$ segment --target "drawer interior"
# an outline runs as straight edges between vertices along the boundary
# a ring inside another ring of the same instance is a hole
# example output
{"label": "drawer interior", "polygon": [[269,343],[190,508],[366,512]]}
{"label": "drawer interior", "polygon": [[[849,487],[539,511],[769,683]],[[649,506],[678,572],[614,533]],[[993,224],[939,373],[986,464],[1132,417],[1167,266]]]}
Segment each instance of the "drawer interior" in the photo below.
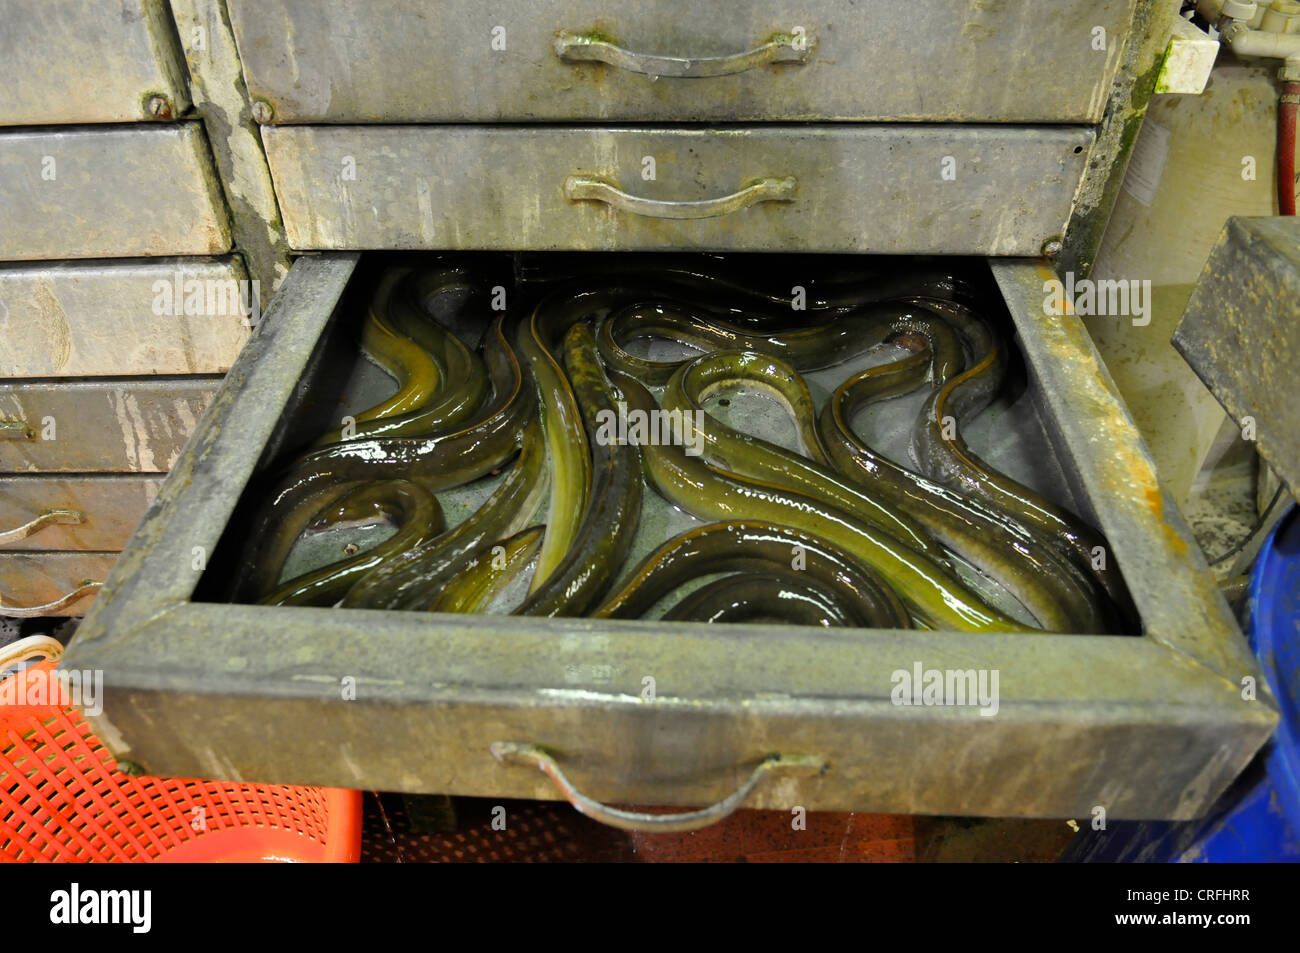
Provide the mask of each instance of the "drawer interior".
{"label": "drawer interior", "polygon": [[[576,275],[591,288],[609,284],[606,274],[686,270],[752,275],[757,287],[772,295],[835,275],[863,277],[891,270],[900,292],[925,290],[921,276],[909,286],[908,271],[920,276],[939,265],[940,259],[897,259],[831,255],[753,255],[462,253],[451,256],[373,253],[366,255],[347,292],[342,316],[321,341],[321,358],[278,423],[279,444],[260,465],[263,484],[325,432],[393,396],[399,383],[362,352],[360,340],[368,302],[386,272],[395,268],[430,268],[441,262],[463,265],[481,276],[478,299],[454,292],[428,302],[434,316],[472,350],[479,350],[495,315],[487,306],[487,288],[505,287],[512,318],[525,317],[559,282],[555,277]],[[988,408],[962,427],[963,438],[981,457],[1008,476],[1096,525],[1095,506],[1063,466],[1044,422],[1037,391],[1014,344],[1003,384]],[[719,391],[703,403],[705,411],[725,424],[799,454],[799,432],[784,405],[758,388],[741,386]],[[300,535],[278,578],[283,582],[384,542],[399,528],[379,517],[359,525],[355,521]],[[931,390],[920,386],[908,394],[872,404],[855,416],[853,424],[873,448],[910,470],[918,469],[909,446],[915,423]],[[611,589],[618,590],[645,557],[670,538],[712,522],[689,514],[646,486],[634,543]],[[219,601],[248,541],[244,535],[264,497],[254,489],[242,502],[196,591],[196,598]],[[802,374],[818,411],[840,384],[863,369],[895,362],[909,353],[902,346],[886,342],[860,351],[848,360]],[[983,259],[943,259],[943,267],[959,275],[983,306],[978,310],[994,334],[1010,345],[1015,329]],[[489,475],[437,493],[450,529],[485,503],[506,477]],[[1012,596],[959,555],[949,554],[962,580],[991,605],[1021,623],[1034,626],[1033,616]],[[700,355],[699,351],[659,336],[628,341],[628,349],[649,360],[676,361]],[[483,608],[488,614],[508,614],[525,597],[536,562],[536,557]],[[710,573],[686,583],[655,604],[643,618],[658,619],[680,599],[728,573]],[[835,309],[791,311],[780,330],[814,327],[834,321]],[[544,499],[532,522],[546,522]],[[592,316],[597,325],[608,312],[607,308]],[[664,387],[649,388],[660,401]]]}

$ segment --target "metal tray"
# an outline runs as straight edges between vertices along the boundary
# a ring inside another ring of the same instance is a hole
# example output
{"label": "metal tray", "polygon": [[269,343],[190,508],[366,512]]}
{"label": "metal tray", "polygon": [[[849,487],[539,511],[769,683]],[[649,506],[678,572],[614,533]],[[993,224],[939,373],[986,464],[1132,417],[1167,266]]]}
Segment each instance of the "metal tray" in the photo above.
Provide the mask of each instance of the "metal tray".
{"label": "metal tray", "polygon": [[1171,342],[1235,421],[1256,430],[1259,453],[1300,499],[1300,418],[1294,398],[1293,376],[1300,361],[1300,345],[1292,331],[1300,320],[1300,222],[1290,216],[1250,218],[1229,217],[1193,290]]}
{"label": "metal tray", "polygon": [[[688,822],[712,820],[743,801],[753,807],[1022,816],[1184,818],[1205,811],[1269,735],[1278,715],[1255,664],[1077,317],[1042,315],[1044,265],[1033,261],[992,262],[1028,372],[1027,396],[1077,506],[1105,532],[1142,618],[1142,636],[978,635],[923,631],[823,631],[784,626],[712,627],[640,621],[555,620],[231,605],[195,601],[203,571],[227,532],[250,475],[298,439],[303,414],[318,412],[330,353],[356,306],[347,296],[359,254],[300,258],[125,551],[72,643],[66,665],[104,671],[105,709],[92,725],[118,756],[151,773],[507,797],[567,797],[585,810],[622,823],[598,802],[713,806]],[[891,672],[925,668],[998,671],[1000,711],[985,718],[974,708],[893,705]],[[656,683],[653,699],[642,697],[647,675]]]}

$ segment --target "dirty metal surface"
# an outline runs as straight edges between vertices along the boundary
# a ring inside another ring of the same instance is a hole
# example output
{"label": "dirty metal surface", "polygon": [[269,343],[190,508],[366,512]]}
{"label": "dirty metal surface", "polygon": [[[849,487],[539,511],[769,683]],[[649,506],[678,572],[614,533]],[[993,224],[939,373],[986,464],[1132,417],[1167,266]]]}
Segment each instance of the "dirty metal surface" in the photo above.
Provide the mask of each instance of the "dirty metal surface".
{"label": "dirty metal surface", "polygon": [[231,248],[227,214],[200,124],[193,122],[12,130],[0,131],[0,237],[0,260],[16,260],[222,254]]}
{"label": "dirty metal surface", "polygon": [[[147,260],[78,262],[0,263],[0,378],[95,377],[113,375],[221,374],[228,370],[249,333],[242,314],[230,307],[229,289],[241,290],[246,276],[239,259],[163,258]],[[203,289],[201,307],[196,299],[186,315],[187,290]],[[208,308],[208,289],[213,290],[213,308]]]}
{"label": "dirty metal surface", "polygon": [[[927,631],[813,631],[787,626],[710,627],[647,621],[557,620],[231,605],[192,601],[203,570],[193,553],[214,552],[251,474],[281,449],[322,362],[357,255],[327,255],[300,260],[162,489],[71,645],[66,665],[105,670],[105,710],[93,727],[115,751],[153,772],[499,797],[555,798],[556,790],[535,770],[496,763],[489,751],[495,741],[528,742],[550,750],[584,793],[610,803],[708,805],[733,792],[761,760],[775,753],[819,759],[826,770],[758,787],[747,807],[1011,816],[1087,816],[1099,804],[1113,817],[1192,817],[1206,809],[1262,744],[1277,719],[1270,697],[1242,701],[1240,679],[1260,676],[1182,526],[1158,490],[1149,460],[1078,319],[1042,317],[1042,265],[1023,261],[994,266],[1004,294],[1025,296],[1010,308],[1022,351],[1035,368],[1035,404],[1090,512],[1101,520],[1142,615],[1143,636],[977,635]],[[973,708],[902,707],[891,703],[891,672],[927,668],[996,669],[1000,677],[1000,712],[984,718]],[[657,697],[642,701],[642,678],[655,677]],[[355,699],[345,700],[344,679],[354,679]]]}
{"label": "dirty metal surface", "polygon": [[74,0],[5,0],[0,38],[0,61],[5,64],[5,94],[0,99],[0,126],[130,122],[173,119],[185,112],[190,104],[185,74],[165,0],[97,0],[91,4]]}
{"label": "dirty metal surface", "polygon": [[[12,475],[0,477],[0,547],[5,551],[55,551],[59,550],[118,551],[125,545],[161,485],[161,476],[115,475],[85,476],[39,475]],[[18,527],[31,526],[25,538],[10,538]],[[48,514],[67,512],[79,516],[41,519]]]}
{"label": "dirty metal surface", "polygon": [[0,422],[10,434],[0,441],[0,473],[66,472],[71,473],[127,472],[160,473],[168,471],[220,384],[220,378],[204,378],[67,381],[0,382]]}
{"label": "dirty metal surface", "polygon": [[[817,120],[1088,123],[1099,120],[1133,15],[1136,0],[1017,0],[995,3],[923,0],[892,4],[847,0],[758,0],[746,4],[673,2],[613,4],[599,0],[542,0],[503,6],[466,0],[429,4],[413,0],[389,0],[359,5],[340,0],[231,0],[229,6],[250,93],[277,123],[322,123],[602,121],[706,121]],[[793,41],[801,29],[807,49],[800,63],[740,57],[777,37]],[[617,46],[625,55],[605,53],[613,62],[592,61],[592,44]],[[682,78],[682,61],[726,57],[728,62],[706,64]]]}
{"label": "dirty metal surface", "polygon": [[1094,266],[1104,232],[1118,197],[1127,167],[1164,59],[1173,24],[1181,5],[1179,0],[1137,0],[1130,30],[1124,39],[1116,73],[1109,89],[1086,170],[1082,179],[1059,261],[1060,270],[1070,270],[1081,276],[1089,274]]}
{"label": "dirty metal surface", "polygon": [[993,262],[993,271],[1019,332],[1018,341],[1050,424],[1048,430],[1078,500],[1088,501],[1092,509],[1083,511],[1103,532],[1142,616],[1146,639],[1170,650],[1174,657],[1197,665],[1206,674],[1233,685],[1253,670],[1253,658],[1224,601],[1191,532],[1168,493],[1160,485],[1151,458],[1083,324],[1076,316],[1044,316],[1041,287],[1054,273],[1044,265]]}
{"label": "dirty metal surface", "polygon": [[1240,427],[1253,429],[1260,454],[1296,495],[1300,495],[1300,415],[1295,398],[1296,373],[1300,362],[1300,222],[1293,217],[1229,218],[1198,280],[1171,342]]}
{"label": "dirty metal surface", "polygon": [[97,589],[85,583],[104,581],[118,553],[64,552],[0,552],[0,619],[18,611],[44,606],[50,607],[40,615],[60,616],[83,616],[96,595]]}
{"label": "dirty metal surface", "polygon": [[267,301],[289,270],[289,250],[262,144],[254,121],[224,0],[171,0],[170,5],[189,73],[195,109],[204,122],[212,148],[214,162],[230,212],[232,236],[252,276],[262,282]]}
{"label": "dirty metal surface", "polygon": [[[1093,134],[1084,127],[1015,127],[894,124],[870,126],[747,126],[730,129],[567,127],[380,126],[269,126],[262,133],[292,246],[302,250],[422,249],[866,251],[883,253],[1037,255],[1048,240],[1063,233]],[[726,202],[757,181],[788,183],[794,186],[775,200],[756,199],[746,208],[740,199],[711,217],[681,220],[681,202]],[[575,179],[596,180],[653,205],[629,211],[607,189],[604,200],[565,197]],[[647,155],[655,159],[654,180],[642,178]]]}

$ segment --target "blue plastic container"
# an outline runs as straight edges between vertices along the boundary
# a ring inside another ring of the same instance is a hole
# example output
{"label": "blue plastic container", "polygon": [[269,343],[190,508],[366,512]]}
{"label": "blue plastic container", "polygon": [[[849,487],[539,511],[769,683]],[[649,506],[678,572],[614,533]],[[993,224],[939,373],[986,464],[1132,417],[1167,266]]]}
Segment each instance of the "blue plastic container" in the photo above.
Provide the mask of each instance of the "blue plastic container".
{"label": "blue plastic container", "polygon": [[1254,566],[1248,588],[1246,633],[1281,710],[1280,723],[1271,741],[1205,819],[1192,822],[1113,822],[1105,832],[1082,831],[1061,859],[1065,861],[1240,862],[1300,862],[1300,507],[1293,507],[1269,535]]}
{"label": "blue plastic container", "polygon": [[[1249,621],[1247,631],[1250,643],[1262,666],[1281,711],[1280,723],[1265,753],[1265,780],[1251,810],[1242,812],[1241,821],[1259,825],[1260,834],[1277,831],[1280,821],[1289,836],[1282,842],[1273,842],[1266,859],[1300,860],[1300,507],[1294,506],[1270,534],[1253,568],[1248,591]],[[1270,847],[1269,842],[1261,842],[1260,847]]]}

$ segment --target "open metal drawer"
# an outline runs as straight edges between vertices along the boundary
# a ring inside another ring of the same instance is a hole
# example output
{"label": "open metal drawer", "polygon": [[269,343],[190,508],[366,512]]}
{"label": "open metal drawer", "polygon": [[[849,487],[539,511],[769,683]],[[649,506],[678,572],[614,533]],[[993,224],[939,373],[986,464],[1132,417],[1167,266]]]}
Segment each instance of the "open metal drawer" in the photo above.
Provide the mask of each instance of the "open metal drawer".
{"label": "open metal drawer", "polygon": [[1080,123],[1099,121],[1135,16],[1136,0],[1003,0],[993,3],[929,0],[889,3],[867,0],[754,0],[750,2],[655,0],[633,4],[594,0],[536,0],[501,5],[473,0],[383,0],[362,5],[338,0],[231,0],[229,7],[247,85],[262,115],[277,123],[624,121],[889,120]]}
{"label": "open metal drawer", "polygon": [[[689,624],[248,606],[195,601],[196,588],[255,471],[301,437],[292,432],[325,374],[325,355],[355,311],[345,298],[360,256],[352,253],[300,259],[193,436],[70,646],[66,666],[104,671],[104,710],[91,724],[118,756],[150,773],[473,795],[555,798],[549,778],[513,762],[511,755],[543,748],[582,793],[605,802],[686,805],[745,802],[753,807],[1036,816],[1191,817],[1207,809],[1270,734],[1277,712],[1245,644],[1078,318],[1043,316],[1044,266],[1034,261],[991,262],[1029,372],[1028,393],[1083,512],[1104,530],[1141,616],[1141,636],[1022,635],[751,626],[739,633]],[[916,666],[998,671],[1000,707],[992,718],[971,707],[898,706],[891,702],[892,673]],[[656,680],[654,698],[642,698],[645,677]]]}

